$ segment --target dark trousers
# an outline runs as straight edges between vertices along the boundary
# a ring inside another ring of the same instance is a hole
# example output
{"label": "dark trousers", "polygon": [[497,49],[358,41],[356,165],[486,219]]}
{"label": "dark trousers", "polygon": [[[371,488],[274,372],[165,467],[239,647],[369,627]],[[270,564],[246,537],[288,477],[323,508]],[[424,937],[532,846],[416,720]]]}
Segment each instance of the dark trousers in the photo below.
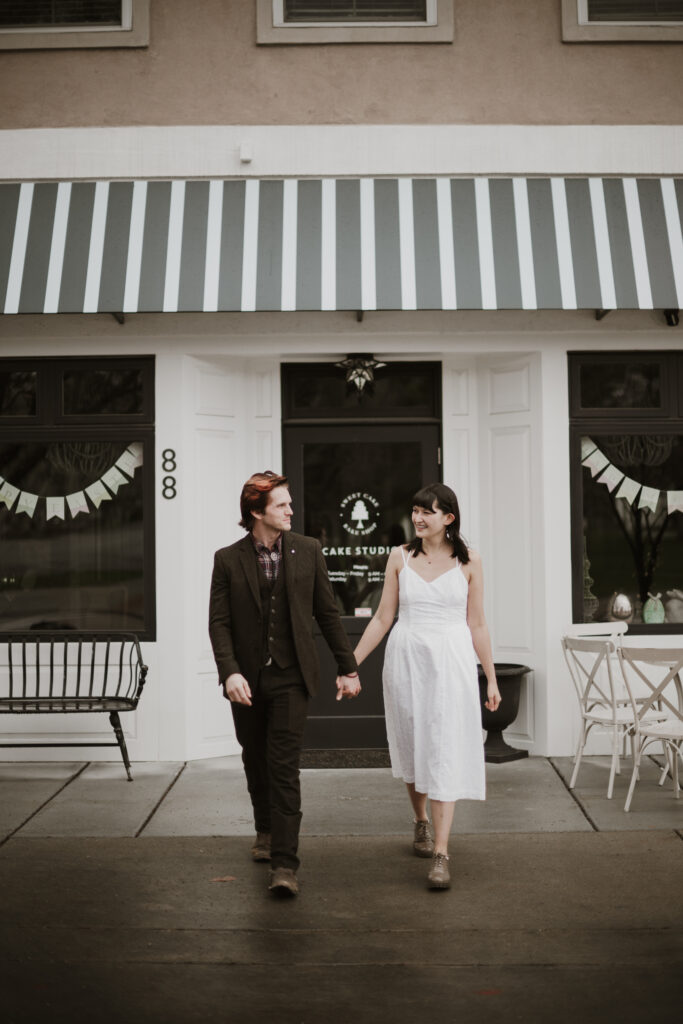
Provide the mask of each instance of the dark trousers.
{"label": "dark trousers", "polygon": [[262,669],[252,696],[252,707],[231,703],[237,739],[242,748],[242,758],[257,831],[271,833],[271,866],[295,869],[300,865],[297,854],[301,812],[299,764],[308,707],[308,694],[298,667],[280,669],[273,665]]}

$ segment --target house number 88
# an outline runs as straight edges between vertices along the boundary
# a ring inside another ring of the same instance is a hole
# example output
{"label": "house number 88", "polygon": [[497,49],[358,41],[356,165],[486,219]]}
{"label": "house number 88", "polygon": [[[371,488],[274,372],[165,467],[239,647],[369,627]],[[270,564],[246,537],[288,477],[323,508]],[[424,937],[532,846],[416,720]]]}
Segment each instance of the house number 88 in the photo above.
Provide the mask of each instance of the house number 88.
{"label": "house number 88", "polygon": [[176,454],[173,449],[168,448],[163,450],[162,455],[162,471],[166,474],[162,480],[162,498],[170,500],[175,498],[177,493],[175,475],[170,475],[177,469]]}

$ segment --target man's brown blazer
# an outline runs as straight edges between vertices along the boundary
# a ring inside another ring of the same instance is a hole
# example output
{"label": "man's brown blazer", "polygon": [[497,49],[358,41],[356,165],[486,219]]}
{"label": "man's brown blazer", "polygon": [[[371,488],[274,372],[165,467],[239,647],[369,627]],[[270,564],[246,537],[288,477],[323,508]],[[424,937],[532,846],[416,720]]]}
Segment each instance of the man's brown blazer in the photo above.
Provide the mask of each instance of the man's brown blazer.
{"label": "man's brown blazer", "polygon": [[[209,632],[218,670],[220,686],[232,673],[241,673],[252,687],[256,684],[261,667],[262,614],[257,561],[251,536],[247,534],[242,540],[215,552],[209,608]],[[319,663],[313,636],[313,619],[317,622],[342,674],[356,671],[356,662],[343,627],[328,577],[321,546],[317,540],[288,531],[281,536],[286,589],[294,641],[299,667],[309,693],[314,697],[319,683]]]}

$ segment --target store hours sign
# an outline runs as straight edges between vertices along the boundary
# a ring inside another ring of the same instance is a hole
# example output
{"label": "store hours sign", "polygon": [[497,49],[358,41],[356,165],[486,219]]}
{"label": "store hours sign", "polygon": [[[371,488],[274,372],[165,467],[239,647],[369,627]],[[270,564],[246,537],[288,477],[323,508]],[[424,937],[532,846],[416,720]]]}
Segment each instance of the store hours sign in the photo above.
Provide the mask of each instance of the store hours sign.
{"label": "store hours sign", "polygon": [[380,502],[374,495],[366,491],[357,490],[346,494],[341,500],[338,507],[338,521],[340,529],[334,531],[337,536],[332,543],[323,544],[323,553],[327,561],[329,578],[348,610],[354,615],[364,615],[371,612],[378,602],[383,583],[386,561],[391,549],[391,544],[382,543],[385,539],[380,528],[381,512]]}

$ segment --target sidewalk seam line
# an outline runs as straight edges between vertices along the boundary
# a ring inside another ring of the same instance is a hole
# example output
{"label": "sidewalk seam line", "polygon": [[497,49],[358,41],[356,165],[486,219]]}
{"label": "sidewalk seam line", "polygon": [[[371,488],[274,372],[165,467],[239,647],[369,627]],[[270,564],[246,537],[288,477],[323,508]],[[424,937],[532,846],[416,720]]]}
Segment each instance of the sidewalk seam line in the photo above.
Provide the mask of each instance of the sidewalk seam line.
{"label": "sidewalk seam line", "polygon": [[547,760],[555,772],[565,788],[576,804],[581,812],[596,833],[601,831],[576,795],[573,790],[570,789],[566,781],[550,756]]}
{"label": "sidewalk seam line", "polygon": [[178,770],[173,778],[138,830],[134,835],[134,838],[138,838],[147,827],[159,808],[170,792],[187,766],[187,761],[185,761]]}
{"label": "sidewalk seam line", "polygon": [[53,800],[85,771],[90,766],[91,762],[86,762],[71,776],[49,797],[12,831],[6,837],[0,841],[0,848],[17,834],[21,830]]}

